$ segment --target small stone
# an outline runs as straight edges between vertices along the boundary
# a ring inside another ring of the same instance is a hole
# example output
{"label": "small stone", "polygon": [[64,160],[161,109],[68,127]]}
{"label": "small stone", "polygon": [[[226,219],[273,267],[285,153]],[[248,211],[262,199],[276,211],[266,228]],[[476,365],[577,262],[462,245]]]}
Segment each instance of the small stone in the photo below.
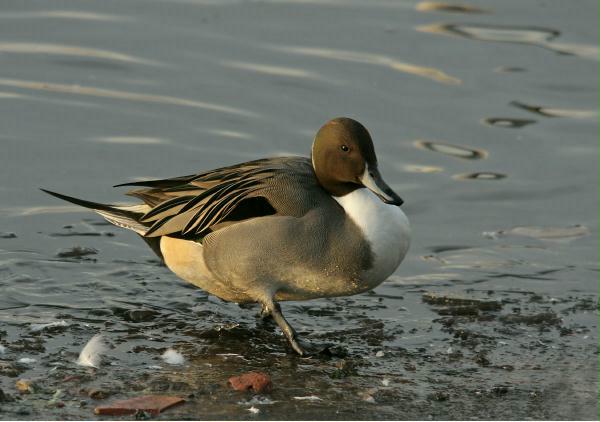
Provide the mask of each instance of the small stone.
{"label": "small stone", "polygon": [[31,410],[25,407],[24,407],[17,409],[16,414],[23,416],[32,414],[31,413]]}
{"label": "small stone", "polygon": [[445,392],[438,391],[428,395],[428,399],[434,401],[446,401],[449,399],[449,395]]}
{"label": "small stone", "polygon": [[32,393],[34,392],[34,384],[32,380],[26,379],[20,379],[16,381],[15,385],[18,391],[23,394]]}
{"label": "small stone", "polygon": [[272,389],[272,382],[270,376],[261,372],[249,372],[238,376],[230,377],[228,381],[232,388],[238,391],[243,391],[252,390],[257,393],[269,393]]}
{"label": "small stone", "polygon": [[25,369],[12,363],[0,361],[0,375],[14,378],[18,376]]}
{"label": "small stone", "polygon": [[75,247],[64,249],[59,250],[56,255],[57,257],[62,258],[80,258],[85,256],[97,254],[99,252],[95,249],[91,248],[76,246]]}
{"label": "small stone", "polygon": [[92,389],[88,391],[88,397],[95,400],[102,400],[108,398],[110,395],[110,393],[106,391],[99,389]]}
{"label": "small stone", "polygon": [[384,352],[380,350],[381,351],[377,351],[375,355],[377,357],[382,357],[386,354]]}

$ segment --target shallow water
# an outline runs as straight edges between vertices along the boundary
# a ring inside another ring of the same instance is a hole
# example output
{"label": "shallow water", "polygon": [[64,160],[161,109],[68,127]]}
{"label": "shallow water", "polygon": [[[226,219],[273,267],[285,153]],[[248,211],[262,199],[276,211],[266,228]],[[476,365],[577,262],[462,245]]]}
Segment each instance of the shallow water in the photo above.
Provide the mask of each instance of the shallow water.
{"label": "shallow water", "polygon": [[[184,395],[188,403],[165,412],[160,418],[245,419],[524,419],[598,418],[598,2],[523,1],[472,1],[466,9],[416,1],[355,0],[285,1],[133,0],[47,3],[5,0],[0,11],[0,194],[0,390],[1,419],[91,419],[96,405],[148,392]],[[371,130],[385,180],[403,197],[414,238],[406,261],[388,281],[370,293],[352,297],[283,304],[284,313],[307,340],[334,342],[346,353],[302,359],[291,354],[279,331],[253,317],[257,310],[223,302],[189,286],[165,269],[136,235],[105,224],[101,218],[43,194],[38,186],[106,203],[124,199],[113,184],[144,178],[175,176],[270,155],[308,153],[315,130],[326,120],[339,114],[357,118]],[[272,374],[274,391],[263,398],[234,392],[225,383],[229,377],[255,368]],[[74,363],[84,343],[100,331],[112,346],[99,370],[85,370]],[[166,365],[159,356],[170,347],[186,356],[184,365]],[[36,380],[34,394],[17,394],[14,382],[22,377]],[[99,401],[87,396],[94,387],[111,395]],[[51,401],[57,390],[61,407]]]}

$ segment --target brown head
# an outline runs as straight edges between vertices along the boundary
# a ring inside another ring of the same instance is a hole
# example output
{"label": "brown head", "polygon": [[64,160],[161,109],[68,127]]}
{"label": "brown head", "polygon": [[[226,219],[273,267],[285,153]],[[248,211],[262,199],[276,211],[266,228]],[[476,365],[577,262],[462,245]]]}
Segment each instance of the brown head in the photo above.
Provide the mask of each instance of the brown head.
{"label": "brown head", "polygon": [[394,205],[401,205],[403,201],[383,180],[379,172],[375,153],[371,136],[365,127],[355,120],[341,117],[333,119],[324,124],[316,134],[312,148],[312,159],[314,171],[321,186],[334,196],[343,196],[357,189],[367,188],[377,195],[383,202]]}

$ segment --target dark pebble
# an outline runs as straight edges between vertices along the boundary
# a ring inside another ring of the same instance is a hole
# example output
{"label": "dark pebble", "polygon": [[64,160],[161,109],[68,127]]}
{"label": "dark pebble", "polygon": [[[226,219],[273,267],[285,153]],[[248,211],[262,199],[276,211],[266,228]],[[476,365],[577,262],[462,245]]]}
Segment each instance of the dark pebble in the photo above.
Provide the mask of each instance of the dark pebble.
{"label": "dark pebble", "polygon": [[17,415],[29,415],[31,412],[31,410],[27,408],[18,408],[16,412]]}
{"label": "dark pebble", "polygon": [[501,315],[500,321],[506,324],[515,324],[538,325],[542,326],[547,325],[560,325],[560,318],[553,312],[542,312],[542,313],[530,315],[516,314]]}
{"label": "dark pebble", "polygon": [[110,392],[104,391],[106,390],[96,389],[92,389],[88,391],[88,397],[95,400],[102,400],[107,398],[110,396]]}
{"label": "dark pebble", "polygon": [[76,246],[72,248],[62,249],[57,252],[56,256],[62,258],[80,258],[85,256],[97,254],[99,252],[95,249],[91,248]]}
{"label": "dark pebble", "polygon": [[445,392],[435,392],[427,396],[427,398],[430,400],[435,401],[447,401],[449,398],[449,394]]}

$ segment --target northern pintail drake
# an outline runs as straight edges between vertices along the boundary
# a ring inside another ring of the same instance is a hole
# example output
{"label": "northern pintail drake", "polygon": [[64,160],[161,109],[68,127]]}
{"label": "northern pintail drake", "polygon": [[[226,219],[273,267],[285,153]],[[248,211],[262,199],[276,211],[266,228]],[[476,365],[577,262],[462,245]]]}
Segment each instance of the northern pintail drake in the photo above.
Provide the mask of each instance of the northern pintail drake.
{"label": "northern pintail drake", "polygon": [[352,295],[373,289],[393,273],[406,255],[410,240],[409,222],[400,207],[403,201],[384,181],[380,173],[371,136],[363,125],[349,118],[336,118],[323,125],[314,138],[311,157],[282,157],[261,159],[187,176],[122,184],[116,186],[136,186],[127,194],[143,200],[142,204],[125,206],[101,204],[46,191],[59,198],[92,209],[114,225],[132,230],[141,235],[172,271],[181,278],[224,300],[239,303],[258,303],[262,305],[262,316],[271,316],[281,329],[294,350],[301,355],[307,355],[307,350],[284,317],[278,302]]}

